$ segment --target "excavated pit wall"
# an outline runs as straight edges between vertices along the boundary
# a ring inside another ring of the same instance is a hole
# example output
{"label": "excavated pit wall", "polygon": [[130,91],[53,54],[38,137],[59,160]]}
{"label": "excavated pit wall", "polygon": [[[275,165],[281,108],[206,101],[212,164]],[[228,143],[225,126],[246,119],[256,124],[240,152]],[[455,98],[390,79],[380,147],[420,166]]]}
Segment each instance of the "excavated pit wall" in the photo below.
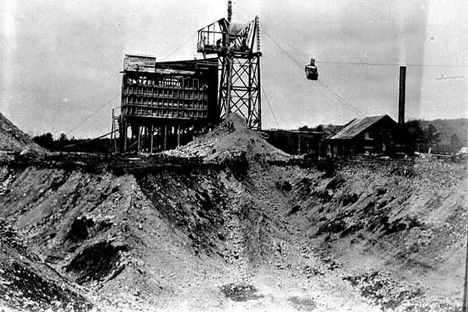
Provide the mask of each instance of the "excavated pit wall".
{"label": "excavated pit wall", "polygon": [[[0,172],[0,217],[16,227],[26,248],[69,280],[105,297],[106,302],[114,304],[129,294],[160,307],[170,304],[177,295],[190,293],[195,284],[217,285],[224,293],[239,297],[238,289],[252,292],[250,298],[262,298],[253,293],[252,278],[262,265],[270,264],[281,270],[299,269],[305,276],[317,276],[345,267],[343,281],[363,290],[363,294],[381,305],[382,298],[376,297],[375,284],[385,285],[377,290],[393,298],[382,302],[388,309],[397,307],[405,300],[420,299],[430,292],[431,282],[455,268],[446,285],[435,285],[435,292],[442,290],[445,296],[460,296],[462,278],[457,268],[462,261],[464,232],[458,228],[466,223],[466,165],[431,161],[414,163],[370,162],[344,163],[332,169],[304,163],[290,162],[258,165],[246,162],[242,157],[223,164],[206,164],[191,160],[172,160],[168,162],[103,162],[98,164],[74,157],[31,165],[31,159],[3,166]],[[387,270],[396,281],[401,278],[396,271],[409,272],[417,278],[407,283],[427,283],[419,292],[387,290],[398,287],[377,272]],[[326,263],[324,268],[300,264],[294,255],[297,248],[301,253],[310,248],[309,255],[321,254]],[[359,263],[366,263],[366,267],[360,268]]]}
{"label": "excavated pit wall", "polygon": [[[177,292],[178,283],[190,285],[194,280],[204,280],[192,266],[203,266],[201,258],[210,258],[212,275],[227,275],[223,263],[231,263],[238,267],[248,265],[251,261],[243,259],[248,253],[245,246],[243,229],[247,229],[252,209],[244,205],[239,208],[226,188],[226,183],[235,183],[246,174],[245,158],[231,159],[223,164],[205,164],[189,159],[171,159],[167,161],[142,161],[135,164],[123,161],[95,163],[84,160],[82,156],[64,155],[66,159],[54,157],[40,163],[32,158],[11,162],[12,166],[4,165],[0,171],[0,218],[15,227],[22,241],[29,251],[74,283],[96,290],[103,295],[116,299],[123,290],[127,289],[146,298],[156,296],[169,298]],[[232,278],[232,283],[247,283],[248,274],[244,273]],[[182,257],[186,263],[184,270],[176,266]],[[237,226],[230,224],[231,215],[236,215]]]}

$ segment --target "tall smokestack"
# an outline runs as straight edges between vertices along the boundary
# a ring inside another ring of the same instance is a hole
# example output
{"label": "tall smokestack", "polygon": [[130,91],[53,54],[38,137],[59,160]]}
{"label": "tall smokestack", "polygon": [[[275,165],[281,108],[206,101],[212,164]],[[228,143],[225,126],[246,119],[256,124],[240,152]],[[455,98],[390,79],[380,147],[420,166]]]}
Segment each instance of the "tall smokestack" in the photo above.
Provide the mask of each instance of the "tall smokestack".
{"label": "tall smokestack", "polygon": [[399,89],[399,96],[398,117],[398,123],[401,128],[405,127],[404,126],[405,120],[405,95],[406,75],[406,66],[400,66],[400,70]]}
{"label": "tall smokestack", "polygon": [[227,18],[228,21],[231,22],[232,16],[232,0],[228,0]]}

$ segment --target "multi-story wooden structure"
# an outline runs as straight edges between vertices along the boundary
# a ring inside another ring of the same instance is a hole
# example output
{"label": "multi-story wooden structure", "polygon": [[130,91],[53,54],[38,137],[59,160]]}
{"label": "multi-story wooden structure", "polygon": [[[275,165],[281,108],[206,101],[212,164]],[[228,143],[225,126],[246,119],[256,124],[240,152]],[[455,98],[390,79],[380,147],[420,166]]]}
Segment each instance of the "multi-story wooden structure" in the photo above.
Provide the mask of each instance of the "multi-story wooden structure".
{"label": "multi-story wooden structure", "polygon": [[218,123],[220,114],[217,104],[218,64],[218,59],[210,59],[170,62],[157,62],[155,57],[145,56],[125,55],[122,85],[121,114],[117,119],[119,123],[120,135],[120,148],[122,152],[133,151],[141,151],[152,152],[172,148],[188,141],[193,131]]}

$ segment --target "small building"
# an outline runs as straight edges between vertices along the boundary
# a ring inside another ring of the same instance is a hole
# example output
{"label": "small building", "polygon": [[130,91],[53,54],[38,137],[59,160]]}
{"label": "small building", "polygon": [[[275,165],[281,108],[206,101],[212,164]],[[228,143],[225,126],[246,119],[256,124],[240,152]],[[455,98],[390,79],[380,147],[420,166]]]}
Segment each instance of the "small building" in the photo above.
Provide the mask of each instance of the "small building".
{"label": "small building", "polygon": [[297,130],[262,130],[263,133],[267,134],[267,141],[274,146],[291,155],[297,155],[306,154],[309,159],[314,159],[316,160],[326,156],[326,146],[324,143],[325,138],[344,126],[327,124],[329,125],[322,124],[314,128],[310,128],[305,125]]}
{"label": "small building", "polygon": [[317,157],[320,153],[321,144],[325,136],[323,131],[315,131],[312,129],[300,129],[298,130],[263,130],[262,132],[267,134],[267,141],[274,146],[287,153],[292,155],[297,154],[311,154]]}
{"label": "small building", "polygon": [[325,139],[325,143],[327,146],[327,155],[333,157],[345,157],[359,155],[391,155],[402,154],[406,152],[406,146],[404,132],[400,127],[397,122],[387,115],[381,115],[371,117],[359,118],[352,120],[336,132]]}

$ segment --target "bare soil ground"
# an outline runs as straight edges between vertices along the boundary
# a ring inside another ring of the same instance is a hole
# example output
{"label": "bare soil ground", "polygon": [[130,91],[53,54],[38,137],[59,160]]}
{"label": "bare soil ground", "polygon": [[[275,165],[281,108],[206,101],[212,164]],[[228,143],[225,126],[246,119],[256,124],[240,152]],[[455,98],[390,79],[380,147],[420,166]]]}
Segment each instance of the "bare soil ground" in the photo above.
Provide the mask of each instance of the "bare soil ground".
{"label": "bare soil ground", "polygon": [[0,152],[37,152],[42,153],[46,151],[41,147],[32,141],[32,139],[18,128],[0,113]]}
{"label": "bare soil ground", "polygon": [[427,159],[400,161],[349,161],[337,163],[334,171],[326,170],[325,164],[315,164],[293,159],[269,145],[256,133],[247,129],[236,117],[231,117],[218,129],[182,148],[157,156],[141,156],[130,159],[93,155],[49,155],[38,158],[17,155],[14,160],[3,160],[0,172],[0,230],[10,234],[2,236],[0,258],[0,290],[0,309],[19,311],[389,311],[461,311],[467,215],[467,164]]}

